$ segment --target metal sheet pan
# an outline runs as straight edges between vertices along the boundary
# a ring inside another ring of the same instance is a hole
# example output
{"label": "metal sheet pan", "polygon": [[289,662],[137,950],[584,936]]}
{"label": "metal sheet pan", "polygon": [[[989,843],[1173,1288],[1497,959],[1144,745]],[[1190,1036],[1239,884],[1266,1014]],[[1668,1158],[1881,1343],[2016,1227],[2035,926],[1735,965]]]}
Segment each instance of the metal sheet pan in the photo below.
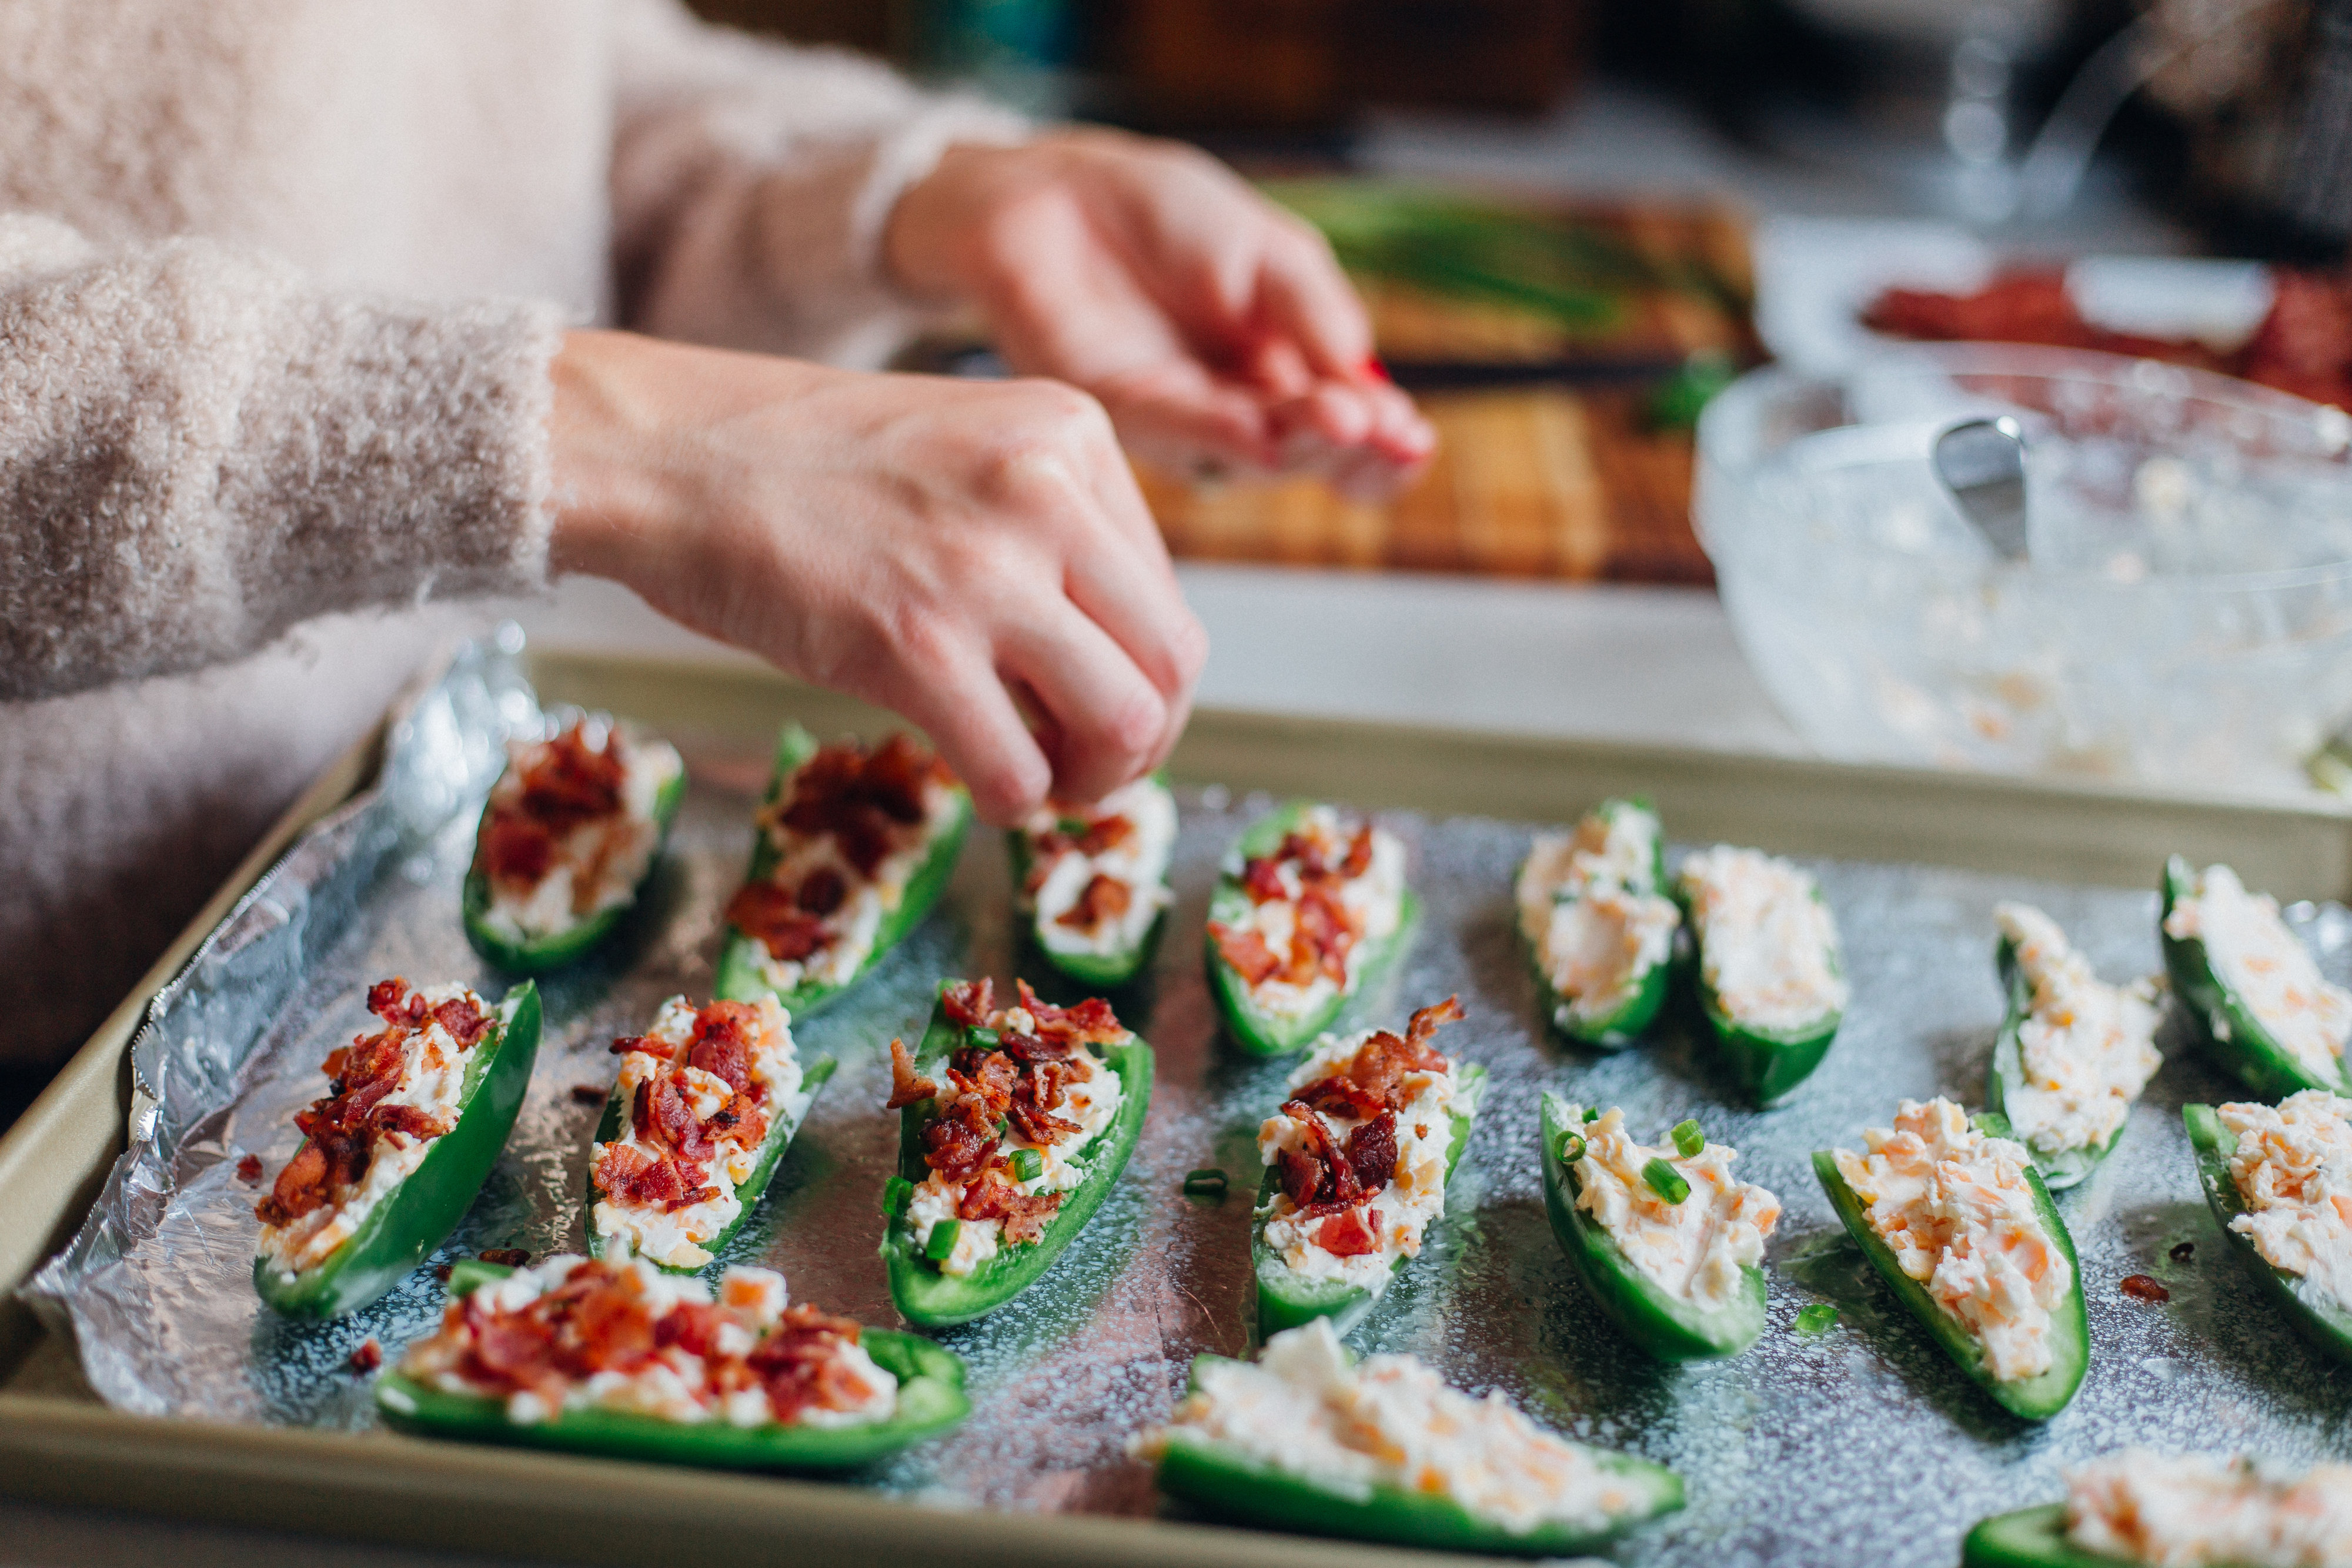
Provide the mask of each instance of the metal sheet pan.
{"label": "metal sheet pan", "polygon": [[[1459,989],[1472,1011],[1459,1044],[1496,1076],[1446,1224],[1358,1339],[1368,1348],[1416,1350],[1472,1387],[1500,1386],[1560,1428],[1678,1463],[1691,1480],[1693,1508],[1620,1551],[1627,1562],[1949,1562],[1959,1530],[1982,1511],[2050,1495],[2058,1463],[2124,1441],[2251,1443],[2284,1457],[2344,1450],[2336,1375],[2273,1327],[2246,1322],[2189,1176],[2173,1107],[2227,1091],[2182,1060],[2166,1069],[2117,1160],[2074,1200],[2099,1354],[2081,1401],[2048,1429],[2021,1428],[1982,1405],[1860,1275],[1802,1165],[1807,1150],[1885,1115],[1897,1093],[1976,1095],[1998,1008],[1988,959],[1993,899],[2039,896],[2115,975],[2153,964],[2152,895],[1843,858],[1819,867],[1846,924],[1858,998],[1846,1036],[1796,1105],[1761,1117],[1728,1106],[1703,1045],[1675,1030],[1638,1054],[1594,1059],[1544,1042],[1509,936],[1507,881],[1528,829],[1456,810],[1387,817],[1413,843],[1429,915],[1412,959],[1367,1019]],[[1265,797],[1188,787],[1173,934],[1132,1017],[1162,1056],[1151,1124],[1122,1193],[1044,1284],[1006,1313],[948,1337],[972,1361],[980,1409],[967,1431],[865,1479],[866,1489],[962,1511],[953,1524],[850,1488],[736,1479],[318,1433],[368,1422],[357,1384],[335,1366],[365,1332],[393,1344],[431,1315],[429,1281],[354,1322],[288,1338],[262,1321],[243,1279],[250,1236],[218,1237],[216,1278],[165,1247],[115,1270],[112,1318],[84,1324],[84,1352],[163,1322],[193,1325],[145,1406],[176,1418],[136,1420],[15,1393],[0,1396],[1,1484],[21,1492],[618,1561],[694,1496],[719,1533],[796,1521],[766,1557],[924,1541],[942,1560],[1328,1561],[1332,1549],[1286,1538],[1091,1518],[1151,1511],[1147,1476],[1122,1454],[1125,1435],[1165,1407],[1195,1350],[1239,1351],[1247,1337],[1246,1203],[1183,1200],[1175,1183],[1192,1165],[1223,1164],[1248,1186],[1251,1135],[1282,1071],[1219,1053],[1195,936],[1216,857]],[[717,907],[739,873],[772,721],[787,706],[830,728],[851,716],[772,683],[590,661],[540,667],[543,692],[662,720],[686,743],[695,786],[652,912],[615,957],[551,987],[551,1030],[523,1126],[459,1245],[572,1245],[589,1121],[567,1092],[608,1071],[600,1048],[670,991],[707,987]],[[1644,1364],[1592,1319],[1545,1227],[1533,1169],[1533,1091],[1547,1084],[1622,1103],[1643,1126],[1695,1113],[1747,1150],[1746,1169],[1790,1205],[1774,1252],[1774,1332],[1730,1366],[1669,1373]],[[1708,791],[1807,792],[1814,821],[1843,814],[1857,832],[1954,793],[1953,780],[1858,780],[1842,770],[1312,726],[1287,746],[1267,722],[1211,718],[1195,751],[1229,761],[1223,777],[1379,802],[1424,788],[1465,809],[1560,819],[1643,766],[1674,825],[1797,850],[1815,842]],[[983,834],[968,850],[945,908],[869,985],[797,1030],[845,1061],[742,1249],[782,1264],[800,1295],[886,1322],[873,1199],[890,1159],[878,1047],[919,1024],[936,974],[1026,971],[1007,916],[1002,849]],[[376,967],[477,974],[453,918],[478,771],[456,767],[438,825],[424,811],[311,955],[199,1114],[182,1117],[163,1222],[235,1224],[234,1149],[282,1156],[286,1111],[315,1091],[315,1061]],[[1945,814],[1939,831],[1996,866],[2015,865],[2004,825],[2080,814],[2099,825],[2078,848],[2119,873],[2175,843],[2207,853],[2294,833],[2341,854],[2341,820],[2326,812],[2266,813],[1992,785],[2022,809]],[[54,1157],[89,1162],[96,1075],[86,1068],[73,1117],[53,1105],[33,1127]],[[1844,1326],[1816,1341],[1786,1332],[1797,1306],[1826,1296],[1844,1308]],[[2117,1296],[2114,1281],[2134,1271],[2168,1279],[2175,1303],[2149,1310]],[[481,1532],[489,1475],[534,1529]],[[2200,1243],[2190,1265],[2167,1256],[2178,1239]],[[118,1365],[97,1380],[128,1404]]]}

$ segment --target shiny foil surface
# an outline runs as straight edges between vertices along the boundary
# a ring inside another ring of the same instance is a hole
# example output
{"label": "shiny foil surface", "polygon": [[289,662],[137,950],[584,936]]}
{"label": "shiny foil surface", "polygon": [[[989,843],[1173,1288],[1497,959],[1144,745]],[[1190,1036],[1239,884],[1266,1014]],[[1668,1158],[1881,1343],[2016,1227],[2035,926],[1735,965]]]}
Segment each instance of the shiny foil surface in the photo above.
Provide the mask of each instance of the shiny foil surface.
{"label": "shiny foil surface", "polygon": [[[1440,1044],[1490,1072],[1475,1135],[1425,1246],[1353,1337],[1360,1350],[1416,1353],[1468,1390],[1499,1389],[1561,1433],[1673,1465],[1686,1479],[1688,1507],[1625,1538],[1614,1558],[1657,1564],[1949,1564],[1977,1519],[2061,1496],[2063,1467],[2126,1445],[2257,1453],[2292,1463],[2352,1455],[2351,1379],[2253,1293],[2200,1196],[2179,1107],[2237,1096],[2199,1060],[2177,1014],[2158,1040],[2168,1058],[2113,1157],[2059,1203],[2080,1250],[2094,1350],[2074,1405],[2040,1427],[2008,1417],[1954,1368],[1847,1243],[1810,1170],[1810,1155],[1890,1120],[1898,1099],[1944,1093],[1979,1105],[2001,1004],[1992,964],[1994,904],[2024,897],[2057,918],[2111,982],[2159,968],[2154,893],[2059,886],[1924,866],[1811,861],[1841,925],[1853,1004],[1824,1066],[1780,1110],[1746,1109],[1694,1020],[1674,1014],[1633,1051],[1594,1054],[1549,1039],[1513,928],[1512,878],[1533,829],[1488,820],[1380,814],[1407,842],[1424,912],[1405,961],[1341,1021],[1400,1027],[1411,1009],[1458,993],[1469,1015]],[[290,1116],[323,1091],[323,1055],[365,1028],[364,989],[388,975],[503,989],[461,934],[457,894],[503,736],[541,722],[507,649],[472,652],[402,722],[383,785],[314,829],[173,985],[137,1042],[137,1136],[79,1239],[26,1291],[52,1322],[70,1324],[92,1385],[119,1407],[232,1421],[365,1428],[374,1416],[352,1351],[373,1336],[389,1361],[436,1320],[443,1298],[429,1265],[356,1316],[321,1326],[278,1320],[253,1293],[254,1203],[299,1144]],[[1161,1505],[1128,1441],[1172,1406],[1195,1354],[1247,1354],[1254,1306],[1248,1249],[1257,1124],[1276,1107],[1291,1061],[1243,1058],[1223,1043],[1202,967],[1202,922],[1220,858],[1272,800],[1187,788],[1166,934],[1150,973],[1115,1005],[1156,1050],[1158,1075],[1144,1136],[1116,1193],[1042,1281],[987,1320],[938,1335],[968,1362],[974,1414],[965,1427],[846,1481],[951,1508],[1150,1513]],[[1631,1347],[1585,1298],[1546,1222],[1537,1147],[1537,1094],[1546,1087],[1624,1111],[1642,1138],[1696,1115],[1786,1207],[1769,1250],[1770,1328],[1731,1362],[1664,1367]],[[528,1103],[482,1197],[436,1262],[491,1247],[580,1250],[589,1143],[613,1070],[609,1041],[643,1030],[669,995],[708,999],[725,901],[743,872],[768,752],[683,737],[692,788],[641,909],[603,955],[542,981],[548,1022]],[[1025,975],[1053,1000],[1074,998],[1020,938],[1002,838],[976,829],[940,908],[849,994],[793,1025],[800,1052],[842,1063],[728,1257],[782,1269],[796,1300],[897,1327],[877,1249],[898,1118],[886,1113],[888,1040],[919,1035],[941,977]],[[2289,911],[2339,982],[2352,973],[2352,917],[2334,906]],[[1182,1196],[1185,1173],[1211,1166],[1232,1177],[1223,1201]],[[1826,1333],[1799,1334],[1795,1314],[1815,1301],[1839,1309]],[[2133,1274],[2160,1281],[2171,1299],[2151,1305],[2118,1289]],[[236,1175],[245,1153],[263,1161],[260,1183]]]}

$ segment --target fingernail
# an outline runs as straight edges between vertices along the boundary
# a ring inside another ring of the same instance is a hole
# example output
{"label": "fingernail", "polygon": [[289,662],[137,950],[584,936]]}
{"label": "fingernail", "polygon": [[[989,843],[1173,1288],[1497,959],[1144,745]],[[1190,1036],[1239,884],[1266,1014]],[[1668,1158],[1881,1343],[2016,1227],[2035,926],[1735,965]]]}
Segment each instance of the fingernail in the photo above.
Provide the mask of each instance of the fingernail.
{"label": "fingernail", "polygon": [[1392,384],[1393,378],[1377,355],[1370,355],[1366,357],[1360,367],[1359,374],[1360,379]]}

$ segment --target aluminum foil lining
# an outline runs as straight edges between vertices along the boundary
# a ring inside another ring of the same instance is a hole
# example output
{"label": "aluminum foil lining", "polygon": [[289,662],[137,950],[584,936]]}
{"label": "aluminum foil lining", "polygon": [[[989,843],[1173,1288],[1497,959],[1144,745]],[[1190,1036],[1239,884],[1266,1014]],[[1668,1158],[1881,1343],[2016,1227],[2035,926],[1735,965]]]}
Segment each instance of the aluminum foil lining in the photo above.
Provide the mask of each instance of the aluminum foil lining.
{"label": "aluminum foil lining", "polygon": [[[1842,925],[1854,1002],[1826,1064],[1781,1110],[1743,1108],[1700,1032],[1672,1019],[1633,1051],[1588,1054],[1548,1040],[1513,935],[1510,880],[1531,828],[1491,820],[1382,814],[1408,843],[1426,913],[1406,961],[1353,1011],[1362,1022],[1400,1023],[1411,1008],[1458,992],[1469,1015],[1444,1040],[1492,1075],[1472,1144],[1425,1248],[1354,1336],[1360,1349],[1417,1353],[1469,1390],[1499,1389],[1562,1433],[1671,1464],[1686,1478],[1689,1506],[1617,1547],[1627,1563],[1949,1564],[1975,1520],[2061,1495],[2063,1467],[2125,1445],[2265,1454],[2290,1462],[2352,1456],[2347,1376],[2253,1294],[2200,1197],[2178,1108],[2234,1092],[2194,1057],[2177,1018],[2160,1040],[2168,1057],[2113,1158],[2061,1204],[2080,1249],[2095,1352],[2080,1396],[2047,1425],[2021,1424],[1990,1405],[1895,1304],[1841,1232],[1808,1167],[1811,1150],[1855,1141],[1905,1096],[1979,1100],[2000,1002],[1991,962],[1993,904],[2024,897],[2056,916],[2109,979],[2156,969],[2155,897],[1921,866],[1812,861]],[[383,782],[310,831],[162,995],[134,1047],[141,1124],[79,1238],[26,1289],[52,1322],[70,1326],[92,1386],[122,1409],[233,1421],[361,1429],[374,1420],[351,1352],[373,1336],[391,1359],[436,1320],[443,1297],[429,1265],[364,1312],[323,1326],[284,1322],[261,1307],[249,1281],[259,1188],[236,1174],[248,1152],[273,1176],[297,1145],[290,1115],[323,1090],[322,1056],[363,1026],[363,989],[384,975],[501,986],[465,944],[457,910],[476,816],[508,734],[542,723],[507,646],[471,650],[399,725]],[[1287,1066],[1222,1050],[1198,939],[1218,860],[1268,798],[1184,789],[1170,930],[1150,975],[1118,1006],[1158,1051],[1158,1079],[1145,1134],[1121,1186],[1054,1270],[1013,1305],[940,1338],[968,1361],[975,1410],[964,1428],[845,1481],[946,1507],[1148,1513],[1161,1506],[1127,1440],[1169,1410],[1196,1353],[1247,1354],[1253,1301],[1247,1250],[1256,1125],[1277,1103]],[[1595,1313],[1545,1220],[1537,1156],[1537,1093],[1545,1087],[1624,1110],[1645,1136],[1695,1114],[1786,1207],[1770,1251],[1770,1329],[1730,1363],[1668,1368],[1645,1358]],[[588,1144],[614,1036],[640,1031],[665,997],[708,995],[725,898],[741,873],[768,752],[679,737],[692,786],[644,906],[604,955],[545,982],[548,1027],[527,1105],[485,1193],[436,1262],[488,1247],[579,1249]],[[976,832],[940,909],[856,988],[793,1028],[802,1052],[843,1062],[730,1258],[782,1268],[796,1296],[877,1324],[896,1324],[879,1259],[878,1194],[896,1160],[886,1045],[919,1030],[941,975],[1045,976],[1018,938],[1002,842]],[[2352,980],[2352,916],[2337,906],[2291,910],[2336,980]],[[1184,1174],[1208,1166],[1233,1176],[1223,1202],[1182,1196]],[[1822,1300],[1840,1309],[1828,1333],[1797,1333],[1798,1309]],[[2161,1281],[2171,1300],[2152,1306],[2118,1290],[2130,1274]]]}

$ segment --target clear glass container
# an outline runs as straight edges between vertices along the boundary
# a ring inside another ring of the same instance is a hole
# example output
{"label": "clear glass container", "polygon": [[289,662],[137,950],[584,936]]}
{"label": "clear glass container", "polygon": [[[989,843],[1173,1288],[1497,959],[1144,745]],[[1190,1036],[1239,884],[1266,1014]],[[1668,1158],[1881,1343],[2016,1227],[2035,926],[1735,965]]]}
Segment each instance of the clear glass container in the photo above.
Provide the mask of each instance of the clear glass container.
{"label": "clear glass container", "polygon": [[[1829,380],[1766,368],[1727,388],[1701,416],[1695,518],[1743,652],[1776,702],[1811,743],[1831,758],[2134,781],[2205,793],[2300,793],[2307,760],[2352,708],[2352,417],[2228,378],[2111,355],[1999,344],[1908,348]],[[1934,436],[1956,419],[2012,414],[2026,430],[2030,559],[2000,559],[1937,480],[1927,457]]]}

